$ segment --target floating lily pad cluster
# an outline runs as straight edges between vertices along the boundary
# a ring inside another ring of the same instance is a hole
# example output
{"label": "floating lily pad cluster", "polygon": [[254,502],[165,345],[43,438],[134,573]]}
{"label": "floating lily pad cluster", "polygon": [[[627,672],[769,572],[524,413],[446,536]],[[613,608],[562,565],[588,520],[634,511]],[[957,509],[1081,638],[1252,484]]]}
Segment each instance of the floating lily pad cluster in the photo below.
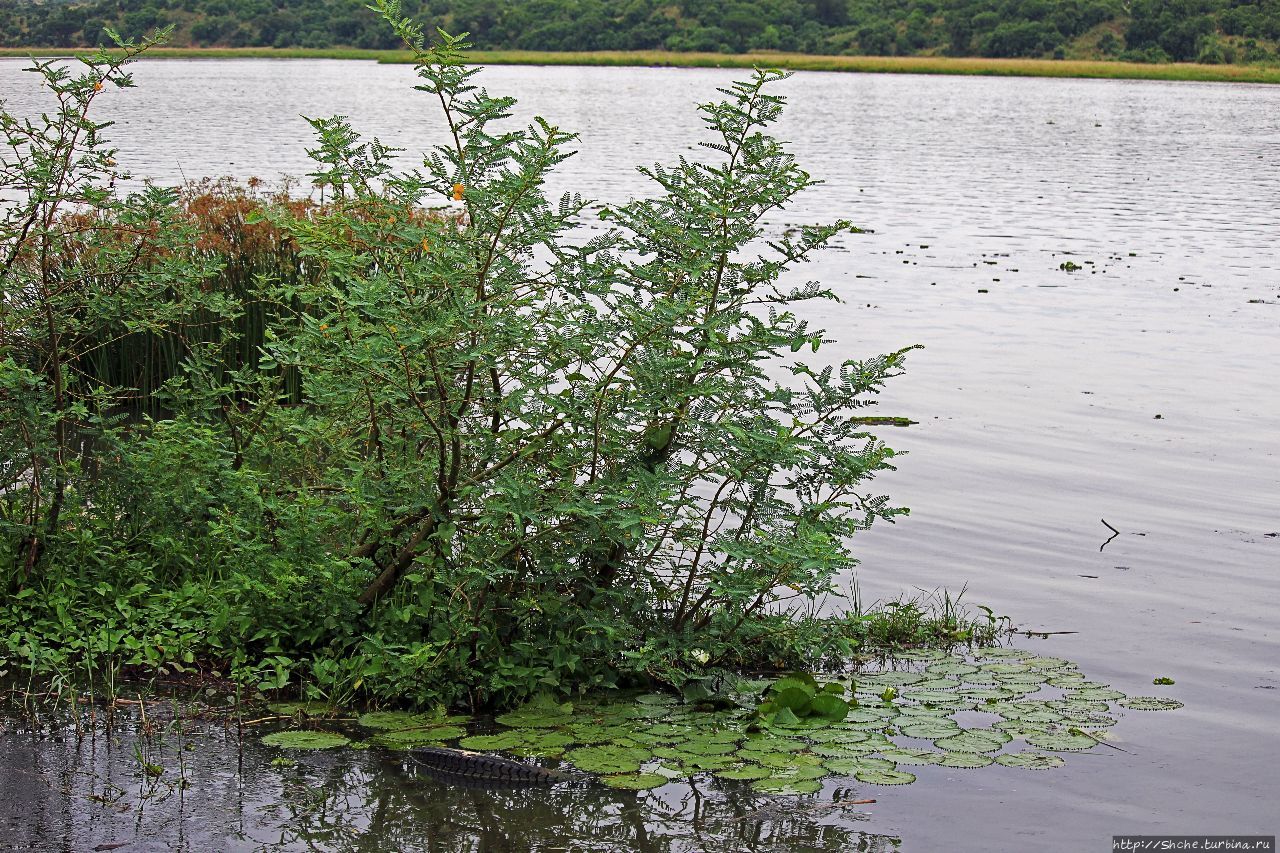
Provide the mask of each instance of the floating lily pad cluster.
{"label": "floating lily pad cluster", "polygon": [[563,703],[542,699],[495,718],[497,732],[464,736],[460,717],[424,717],[396,712],[365,714],[359,724],[377,732],[371,742],[400,748],[450,742],[472,751],[558,759],[615,787],[640,791],[703,774],[746,782],[763,793],[794,794],[817,792],[824,776],[851,777],[871,785],[901,785],[916,781],[912,768],[930,764],[952,769],[974,769],[996,764],[1011,768],[1046,769],[1063,765],[1065,753],[1090,750],[1108,742],[1108,728],[1116,723],[1112,704],[1131,710],[1171,710],[1182,706],[1174,699],[1131,696],[1089,679],[1068,661],[1011,648],[988,648],[966,655],[924,650],[903,653],[879,670],[836,679],[795,676],[753,686],[757,693],[739,696],[739,707],[705,712],[664,694],[646,694],[622,700]]}

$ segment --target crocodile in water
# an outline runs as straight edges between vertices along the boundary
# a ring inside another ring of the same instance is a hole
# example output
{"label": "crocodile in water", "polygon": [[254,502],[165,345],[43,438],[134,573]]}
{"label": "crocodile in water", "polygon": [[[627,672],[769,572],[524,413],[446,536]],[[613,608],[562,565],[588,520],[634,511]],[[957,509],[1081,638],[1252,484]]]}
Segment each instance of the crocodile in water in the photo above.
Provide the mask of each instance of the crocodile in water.
{"label": "crocodile in water", "polygon": [[576,774],[531,765],[505,758],[459,749],[439,747],[420,747],[409,752],[417,763],[447,781],[451,778],[475,782],[512,785],[547,784],[582,778]]}

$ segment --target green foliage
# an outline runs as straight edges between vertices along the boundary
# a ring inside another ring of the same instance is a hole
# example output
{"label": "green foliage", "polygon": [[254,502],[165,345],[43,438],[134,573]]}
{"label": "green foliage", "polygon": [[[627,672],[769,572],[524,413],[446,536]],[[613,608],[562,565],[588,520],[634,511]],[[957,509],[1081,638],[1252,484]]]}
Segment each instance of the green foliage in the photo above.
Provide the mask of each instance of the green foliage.
{"label": "green foliage", "polygon": [[[506,123],[515,101],[476,88],[459,40],[443,34],[433,47],[391,1],[379,9],[418,57],[419,88],[443,109],[450,134],[417,168],[400,169],[394,150],[361,139],[344,118],[313,119],[316,204],[232,194],[193,198],[155,187],[123,198],[114,191],[115,161],[88,109],[104,84],[131,85],[123,65],[151,42],[89,57],[80,77],[52,61],[35,65],[60,107],[35,123],[4,113],[3,192],[18,199],[0,219],[0,450],[0,579],[11,593],[0,616],[2,654],[38,666],[209,666],[265,691],[300,685],[306,696],[342,705],[358,694],[417,703],[507,704],[546,688],[579,690],[654,679],[680,684],[709,666],[746,663],[752,637],[775,635],[759,652],[792,659],[849,654],[857,633],[786,610],[787,599],[814,600],[853,562],[849,536],[902,512],[864,486],[895,454],[867,432],[861,412],[902,365],[906,351],[834,366],[817,360],[826,336],[792,313],[796,303],[833,298],[819,285],[785,286],[783,274],[852,226],[842,221],[767,238],[761,223],[814,183],[767,130],[784,108],[769,86],[786,75],[765,70],[724,90],[725,101],[701,106],[710,160],[646,168],[656,194],[600,213],[612,229],[584,244],[573,231],[587,203],[576,194],[550,201],[542,187],[575,138],[538,118],[521,130]],[[811,708],[833,718],[843,703],[824,697]]]}
{"label": "green foliage", "polygon": [[806,717],[816,717],[833,723],[842,720],[849,714],[850,704],[842,698],[845,693],[845,686],[837,682],[820,683],[809,673],[796,673],[775,682],[769,687],[767,697],[756,709],[756,713],[763,725],[794,725]]}
{"label": "green foliage", "polygon": [[327,749],[345,746],[349,744],[349,740],[344,736],[336,733],[310,730],[291,730],[272,733],[261,738],[263,743],[287,749]]}
{"label": "green foliage", "polygon": [[[1273,0],[1142,0],[1128,4],[1109,0],[961,0],[941,6],[932,0],[801,0],[736,0],[728,3],[598,0],[589,4],[524,0],[495,4],[466,0],[407,0],[406,13],[453,32],[469,32],[481,48],[551,51],[656,50],[713,52],[776,51],[825,54],[990,56],[994,57],[1119,58],[1139,61],[1274,62],[1280,33],[1280,6]],[[385,49],[398,45],[375,13],[341,0],[315,0],[305,6],[278,7],[241,0],[186,0],[181,11],[158,2],[140,6],[103,0],[52,3],[0,0],[0,46],[93,46],[108,42],[104,25],[132,34],[169,23],[176,27],[174,44],[186,46]]]}

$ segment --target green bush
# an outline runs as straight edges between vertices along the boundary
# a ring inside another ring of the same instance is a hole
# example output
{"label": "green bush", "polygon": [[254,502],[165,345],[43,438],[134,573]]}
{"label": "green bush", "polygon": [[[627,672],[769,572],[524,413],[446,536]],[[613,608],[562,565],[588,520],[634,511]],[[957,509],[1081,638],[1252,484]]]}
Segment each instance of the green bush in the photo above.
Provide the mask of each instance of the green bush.
{"label": "green bush", "polygon": [[[833,575],[853,565],[847,538],[875,521],[904,513],[865,489],[894,453],[870,435],[858,413],[902,366],[905,351],[833,366],[814,363],[826,337],[791,312],[796,303],[834,298],[817,283],[787,287],[782,275],[851,226],[843,221],[767,237],[762,222],[814,182],[767,131],[784,107],[769,86],[786,75],[765,70],[724,90],[725,101],[701,106],[710,160],[646,168],[656,193],[600,212],[610,230],[586,241],[576,229],[587,203],[576,194],[548,200],[543,187],[575,137],[539,118],[521,130],[506,121],[516,102],[476,88],[459,40],[445,35],[432,47],[390,0],[380,10],[418,55],[419,88],[442,108],[450,132],[417,168],[399,169],[393,150],[361,139],[343,118],[313,119],[316,204],[268,200],[232,223],[232,235],[269,227],[280,243],[249,265],[245,240],[210,246],[179,193],[155,188],[123,198],[112,190],[115,162],[88,110],[105,83],[131,85],[123,65],[147,44],[89,58],[79,77],[52,63],[36,63],[62,108],[35,125],[4,113],[3,192],[20,197],[0,218],[0,455],[0,533],[9,600],[0,618],[0,655],[32,665],[215,666],[265,689],[300,683],[314,694],[487,704],[511,702],[547,686],[570,690],[655,678],[674,680],[705,665],[752,660],[742,643],[789,606],[829,592]],[[164,349],[147,384],[128,371],[84,366]]]}

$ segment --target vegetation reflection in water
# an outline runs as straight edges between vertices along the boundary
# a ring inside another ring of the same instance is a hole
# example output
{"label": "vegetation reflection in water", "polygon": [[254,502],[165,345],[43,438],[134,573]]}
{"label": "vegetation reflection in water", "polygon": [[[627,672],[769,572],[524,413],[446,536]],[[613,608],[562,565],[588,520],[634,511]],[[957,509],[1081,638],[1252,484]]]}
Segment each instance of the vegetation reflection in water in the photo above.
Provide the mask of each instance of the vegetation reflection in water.
{"label": "vegetation reflection in water", "polygon": [[[761,793],[810,794],[821,791],[823,777],[849,777],[869,785],[903,785],[917,780],[909,768],[934,764],[963,770],[995,765],[1043,770],[1064,765],[1064,754],[1104,747],[1119,749],[1109,729],[1117,723],[1118,710],[1171,710],[1182,706],[1175,699],[1128,696],[1108,685],[1090,680],[1070,661],[1010,648],[985,648],[967,654],[925,650],[904,652],[881,669],[843,678],[792,676],[776,681],[737,681],[711,702],[683,704],[674,696],[655,693],[563,703],[544,697],[495,718],[493,730],[464,733],[465,718],[377,712],[358,718],[362,730],[378,730],[370,744],[392,748],[452,745],[468,751],[558,762],[617,788],[640,790],[709,777],[744,784]],[[266,742],[285,747],[343,746],[345,738],[319,739],[323,721],[311,720],[313,728],[267,735]]]}

